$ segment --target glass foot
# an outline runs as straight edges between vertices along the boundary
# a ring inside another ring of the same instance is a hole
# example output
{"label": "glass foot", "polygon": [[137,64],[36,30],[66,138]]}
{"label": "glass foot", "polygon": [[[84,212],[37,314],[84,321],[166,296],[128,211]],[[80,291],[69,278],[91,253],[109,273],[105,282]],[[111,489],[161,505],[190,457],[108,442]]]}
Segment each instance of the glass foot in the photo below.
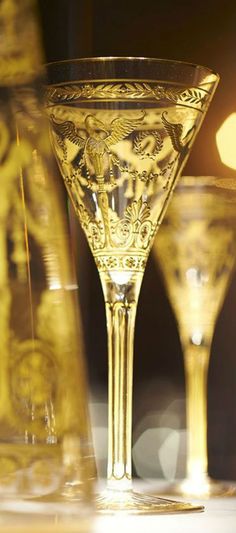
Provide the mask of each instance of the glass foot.
{"label": "glass foot", "polygon": [[0,498],[0,513],[8,512],[13,514],[30,515],[38,515],[42,514],[46,517],[57,515],[60,519],[60,516],[66,516],[86,518],[94,511],[94,506],[92,502],[81,498],[67,499],[60,493],[56,493],[40,497],[23,498],[19,496],[14,498]]}
{"label": "glass foot", "polygon": [[194,498],[205,499],[215,497],[228,497],[236,495],[236,486],[229,482],[219,481],[207,477],[200,480],[189,479],[187,478],[176,482],[172,484],[167,484],[160,486],[157,494],[156,490],[152,490],[153,494],[174,495],[178,495],[182,497],[190,497]]}
{"label": "glass foot", "polygon": [[132,491],[122,491],[106,490],[95,498],[96,508],[99,513],[112,514],[115,512],[126,512],[130,514],[148,514],[171,513],[191,511],[200,511],[204,510],[203,506],[197,504],[193,505],[189,503],[179,502],[153,496]]}

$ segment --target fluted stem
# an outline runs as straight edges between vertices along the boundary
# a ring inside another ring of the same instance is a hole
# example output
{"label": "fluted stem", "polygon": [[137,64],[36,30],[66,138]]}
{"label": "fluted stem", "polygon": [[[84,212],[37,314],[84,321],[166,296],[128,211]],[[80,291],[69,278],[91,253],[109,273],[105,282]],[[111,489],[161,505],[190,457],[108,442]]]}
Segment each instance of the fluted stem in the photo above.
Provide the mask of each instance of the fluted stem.
{"label": "fluted stem", "polygon": [[132,463],[131,459],[132,425],[132,399],[133,377],[133,357],[134,331],[137,303],[141,282],[141,276],[134,281],[124,285],[105,281],[103,287],[105,298],[107,326],[108,340],[108,364],[109,368],[108,385],[108,453],[107,488],[109,489],[122,491],[131,490],[132,486]]}

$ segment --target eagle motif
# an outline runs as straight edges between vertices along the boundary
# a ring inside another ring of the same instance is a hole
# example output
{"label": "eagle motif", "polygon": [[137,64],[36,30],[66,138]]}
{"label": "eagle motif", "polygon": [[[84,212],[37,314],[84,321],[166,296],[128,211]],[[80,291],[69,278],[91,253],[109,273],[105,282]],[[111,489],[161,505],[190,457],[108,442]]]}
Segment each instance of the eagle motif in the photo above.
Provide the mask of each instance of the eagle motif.
{"label": "eagle motif", "polygon": [[65,163],[67,160],[67,150],[66,141],[68,140],[76,146],[77,146],[80,153],[82,150],[80,166],[85,163],[88,168],[93,167],[96,174],[99,175],[103,174],[104,166],[109,165],[108,158],[115,164],[117,163],[117,158],[111,151],[111,147],[128,137],[131,132],[142,125],[145,114],[144,112],[140,117],[134,119],[121,117],[113,119],[109,125],[92,114],[87,115],[84,122],[84,129],[77,127],[73,121],[58,122],[52,113],[51,120],[52,128],[57,137],[58,143],[62,150]]}
{"label": "eagle motif", "polygon": [[67,163],[67,148],[66,141],[70,141],[73,144],[78,147],[78,153],[71,163],[74,170],[77,159],[80,169],[85,166],[89,180],[93,174],[95,176],[97,191],[97,198],[104,230],[104,246],[109,248],[113,246],[110,228],[109,203],[105,182],[107,173],[109,185],[113,184],[113,173],[112,168],[114,165],[120,167],[120,162],[117,157],[111,150],[112,146],[117,144],[124,139],[137,128],[141,126],[145,115],[145,113],[134,119],[121,117],[115,118],[108,124],[99,119],[94,114],[88,114],[84,121],[84,130],[78,127],[71,121],[58,122],[52,114],[51,121],[53,130],[56,135],[64,156],[64,162]]}

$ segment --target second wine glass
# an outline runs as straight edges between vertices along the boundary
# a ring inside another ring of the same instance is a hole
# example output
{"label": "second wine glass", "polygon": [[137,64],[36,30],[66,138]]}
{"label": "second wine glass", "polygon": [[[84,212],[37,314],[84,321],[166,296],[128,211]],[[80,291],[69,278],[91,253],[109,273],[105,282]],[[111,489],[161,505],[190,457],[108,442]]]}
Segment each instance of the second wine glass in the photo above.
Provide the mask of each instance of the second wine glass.
{"label": "second wine glass", "polygon": [[234,493],[234,487],[211,479],[208,474],[207,431],[207,379],[211,347],[216,321],[224,300],[235,265],[236,253],[236,189],[232,187],[232,181],[213,177],[200,177],[182,177],[176,189],[175,194],[153,248],[155,256],[163,274],[168,293],[177,321],[184,359],[186,386],[187,432],[187,474],[186,479],[167,488],[167,493],[176,493],[201,497],[207,497],[215,495],[228,495]]}

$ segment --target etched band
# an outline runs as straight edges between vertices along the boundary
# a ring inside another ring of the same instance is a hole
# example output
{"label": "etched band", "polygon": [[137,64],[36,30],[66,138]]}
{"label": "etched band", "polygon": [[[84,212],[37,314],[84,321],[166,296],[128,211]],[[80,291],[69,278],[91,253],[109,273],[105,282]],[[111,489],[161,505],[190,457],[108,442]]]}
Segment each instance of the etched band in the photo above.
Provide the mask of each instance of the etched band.
{"label": "etched band", "polygon": [[142,255],[136,252],[132,253],[121,253],[117,252],[113,255],[108,253],[106,254],[100,254],[94,253],[95,262],[97,267],[100,272],[103,271],[105,272],[110,271],[125,271],[129,270],[133,272],[143,272],[145,268],[147,259],[147,254],[145,253]]}
{"label": "etched band", "polygon": [[202,112],[206,110],[210,94],[207,90],[200,87],[178,87],[168,84],[158,85],[154,82],[128,81],[122,80],[118,83],[113,83],[108,80],[103,83],[90,82],[82,83],[78,81],[70,84],[59,86],[54,86],[46,88],[46,98],[49,103],[56,104],[62,103],[66,104],[97,99],[98,100],[114,100],[118,101],[125,100],[145,100],[156,101],[165,100],[168,102],[172,102],[176,105],[186,106]]}

